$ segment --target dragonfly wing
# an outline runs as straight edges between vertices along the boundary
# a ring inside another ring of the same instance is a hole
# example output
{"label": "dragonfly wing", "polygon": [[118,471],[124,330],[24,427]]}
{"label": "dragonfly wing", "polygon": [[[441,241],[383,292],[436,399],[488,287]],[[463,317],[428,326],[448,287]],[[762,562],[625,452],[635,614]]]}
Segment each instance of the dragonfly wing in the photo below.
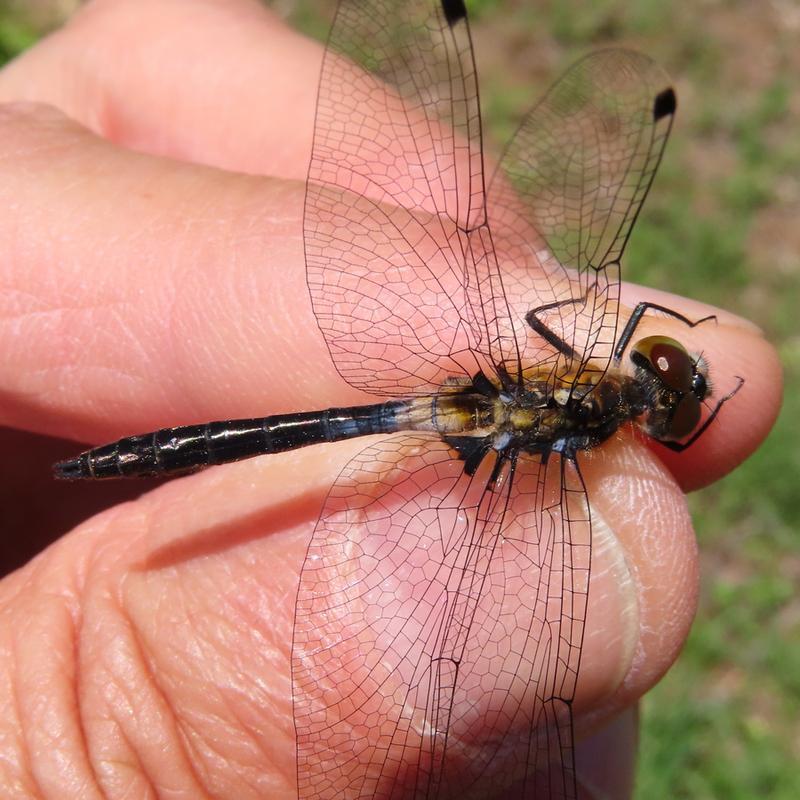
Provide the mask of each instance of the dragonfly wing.
{"label": "dragonfly wing", "polygon": [[[342,0],[334,21],[322,67],[304,217],[304,235],[308,282],[315,314],[340,375],[357,388],[377,394],[429,391],[447,374],[468,375],[516,356],[509,315],[486,221],[482,136],[476,72],[466,13],[461,0]],[[432,380],[430,364],[438,366],[439,376]]]}
{"label": "dragonfly wing", "polygon": [[[619,262],[661,159],[675,112],[675,98],[664,71],[646,56],[626,50],[611,49],[591,54],[570,68],[525,118],[507,148],[492,179],[488,197],[488,215],[504,265],[503,281],[512,307],[531,309],[535,305],[560,304],[543,313],[542,320],[578,353],[578,364],[567,358],[560,371],[588,375],[606,369],[616,340],[620,279]],[[553,364],[557,359],[551,346],[538,337],[529,337],[523,358],[526,363]]]}
{"label": "dragonfly wing", "polygon": [[292,662],[300,798],[524,798],[575,797],[571,713],[585,614],[589,567],[590,532],[584,492],[575,471],[565,484],[555,456],[546,467],[530,460],[505,461],[493,490],[487,489],[488,463],[470,477],[443,442],[419,436],[397,436],[366,449],[349,464],[334,486],[315,530],[303,568],[297,603]]}

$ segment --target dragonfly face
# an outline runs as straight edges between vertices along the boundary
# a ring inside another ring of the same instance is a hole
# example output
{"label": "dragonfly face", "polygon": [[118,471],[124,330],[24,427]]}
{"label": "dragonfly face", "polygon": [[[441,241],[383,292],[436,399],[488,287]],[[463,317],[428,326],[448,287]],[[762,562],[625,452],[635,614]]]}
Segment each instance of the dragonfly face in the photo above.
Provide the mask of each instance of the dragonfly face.
{"label": "dragonfly face", "polygon": [[700,424],[702,404],[709,392],[708,369],[703,359],[694,359],[678,341],[665,336],[651,336],[636,342],[631,351],[631,359],[636,368],[636,375],[645,393],[647,413],[642,427],[652,437],[663,442],[677,442],[691,435]]}
{"label": "dragonfly face", "polygon": [[[639,421],[650,435],[675,450],[688,446],[705,431],[731,393],[702,421],[701,408],[709,393],[706,364],[664,336],[633,339],[640,317],[652,309],[692,326],[698,323],[659,305],[640,304],[618,338],[621,257],[661,159],[677,103],[665,75],[648,57],[610,49],[585,58],[567,72],[525,118],[493,171],[485,168],[477,77],[463,0],[341,0],[321,72],[304,219],[307,279],[313,310],[337,370],[351,386],[381,398],[372,405],[185,426],[123,439],[56,465],[57,476],[72,479],[182,473],[213,464],[358,436],[386,434],[352,460],[333,485],[308,546],[298,589],[291,656],[299,798],[331,798],[576,798],[572,708],[581,659],[591,566],[592,516],[579,464],[584,451],[601,444],[625,422]],[[620,364],[628,349],[635,373],[626,375]]]}

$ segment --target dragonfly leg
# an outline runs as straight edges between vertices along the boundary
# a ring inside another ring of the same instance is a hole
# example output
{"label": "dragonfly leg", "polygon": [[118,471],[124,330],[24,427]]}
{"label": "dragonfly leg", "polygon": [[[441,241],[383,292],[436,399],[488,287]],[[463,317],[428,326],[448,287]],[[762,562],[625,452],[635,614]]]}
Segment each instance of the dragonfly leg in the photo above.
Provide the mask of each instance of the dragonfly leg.
{"label": "dragonfly leg", "polygon": [[710,321],[716,321],[716,315],[710,315],[696,320],[692,320],[669,308],[658,304],[647,302],[640,302],[635,308],[616,344],[613,357],[615,362],[619,362],[643,316],[649,310],[659,311],[682,322],[691,327]]}
{"label": "dragonfly leg", "polygon": [[571,298],[569,299],[546,304],[530,310],[525,316],[525,320],[531,328],[557,350],[568,358],[572,358],[576,356],[576,350],[561,337],[545,325],[538,317],[539,314],[553,309],[582,302],[585,298]]}
{"label": "dragonfly leg", "polygon": [[561,337],[543,323],[537,316],[542,313],[554,309],[586,302],[591,292],[596,289],[596,282],[593,282],[587,289],[585,294],[579,297],[574,297],[542,305],[531,310],[526,314],[525,319],[531,328],[562,354],[568,358],[572,358],[577,355],[576,350]]}

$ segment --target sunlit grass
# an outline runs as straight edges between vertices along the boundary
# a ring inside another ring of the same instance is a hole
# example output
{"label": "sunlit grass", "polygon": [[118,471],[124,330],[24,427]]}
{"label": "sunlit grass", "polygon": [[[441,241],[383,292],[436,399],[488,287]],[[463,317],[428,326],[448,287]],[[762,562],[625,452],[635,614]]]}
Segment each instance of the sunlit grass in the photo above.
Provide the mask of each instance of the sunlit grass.
{"label": "sunlit grass", "polygon": [[16,14],[0,6],[0,64],[4,64],[11,58],[35,42],[38,37],[37,32]]}

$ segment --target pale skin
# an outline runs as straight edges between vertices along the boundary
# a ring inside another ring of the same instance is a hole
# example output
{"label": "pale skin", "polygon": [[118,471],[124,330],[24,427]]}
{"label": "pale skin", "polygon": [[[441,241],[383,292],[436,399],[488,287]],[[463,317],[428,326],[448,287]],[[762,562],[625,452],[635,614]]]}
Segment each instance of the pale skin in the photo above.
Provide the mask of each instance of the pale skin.
{"label": "pale skin", "polygon": [[[0,107],[0,424],[95,443],[168,425],[370,401],[338,377],[313,317],[304,280],[302,209],[321,47],[298,35],[252,0],[95,0],[61,30],[0,72],[0,101],[33,103]],[[364,446],[357,441],[317,447],[216,469],[178,480],[85,522],[0,584],[0,794],[5,798],[290,798],[296,791],[289,660],[294,599],[303,556],[326,492],[343,465]],[[778,412],[780,376],[776,355],[756,329],[741,319],[721,313],[718,324],[692,329],[661,319],[648,323],[703,353],[723,389],[741,375],[746,384],[697,446],[679,455],[622,434],[587,460],[584,470],[591,499],[611,532],[596,540],[587,637],[579,691],[579,772],[586,796],[628,797],[634,761],[636,700],[668,669],[686,637],[696,603],[697,551],[681,492],[719,479],[757,447]],[[625,305],[652,298],[695,319],[710,312],[700,304],[627,286]]]}

